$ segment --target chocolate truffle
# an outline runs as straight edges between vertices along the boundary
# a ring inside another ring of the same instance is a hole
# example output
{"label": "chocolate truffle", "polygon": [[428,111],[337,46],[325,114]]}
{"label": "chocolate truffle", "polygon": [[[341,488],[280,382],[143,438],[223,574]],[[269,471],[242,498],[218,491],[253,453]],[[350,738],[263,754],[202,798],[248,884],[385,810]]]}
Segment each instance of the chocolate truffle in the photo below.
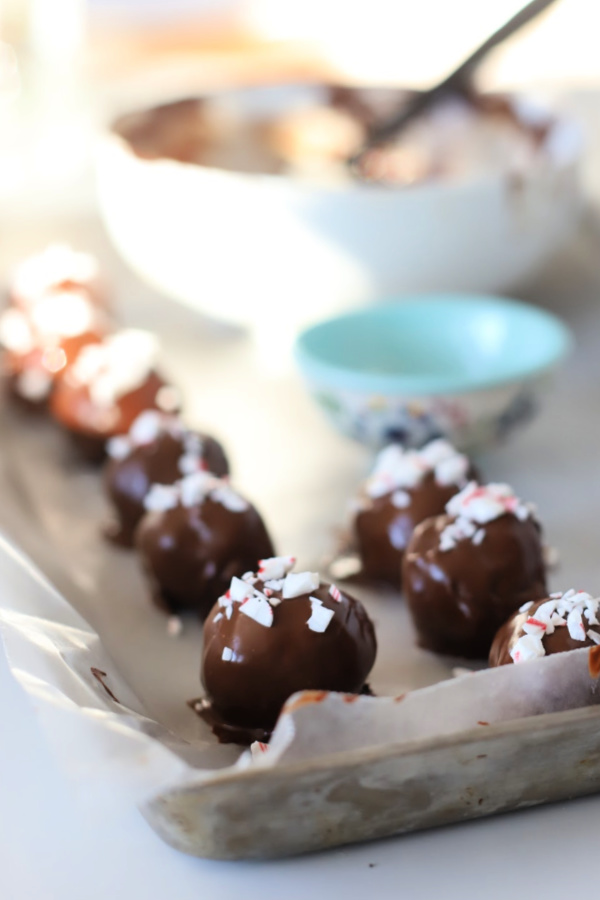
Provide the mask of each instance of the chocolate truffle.
{"label": "chocolate truffle", "polygon": [[152,598],[159,607],[174,615],[192,611],[204,618],[220,594],[226,590],[232,577],[239,576],[256,566],[257,560],[272,555],[273,547],[263,521],[254,507],[231,488],[228,482],[201,471],[186,477],[174,485],[153,485],[144,501],[147,511],[136,530],[135,542],[151,587]]}
{"label": "chocolate truffle", "polygon": [[156,409],[167,412],[176,412],[179,406],[179,393],[167,384],[156,368],[159,348],[157,339],[148,332],[132,329],[120,331],[97,344],[84,347],[72,364],[57,382],[51,398],[50,407],[52,414],[73,438],[81,451],[91,461],[100,461],[104,456],[106,441],[113,436],[127,433],[140,413],[148,409]]}
{"label": "chocolate truffle", "polygon": [[502,484],[479,486],[473,481],[460,493],[451,499],[446,506],[447,514],[426,520],[415,531],[406,552],[403,564],[403,580],[406,596],[421,646],[439,653],[474,658],[487,658],[495,633],[511,614],[525,603],[547,596],[546,577],[540,527],[529,505],[522,503],[509,486]]}
{"label": "chocolate truffle", "polygon": [[204,626],[201,678],[208,698],[194,706],[213,726],[220,739],[246,743],[269,736],[285,701],[295,692],[308,689],[360,693],[376,657],[376,640],[373,625],[362,604],[336,587],[322,582],[318,574],[309,572],[292,573],[294,558],[279,557],[260,561],[258,572],[233,579],[226,593],[217,601]]}
{"label": "chocolate truffle", "polygon": [[597,618],[600,613],[600,600],[583,591],[576,591],[572,589],[564,593],[558,592],[534,602],[528,601],[500,628],[490,649],[489,665],[493,667],[523,662],[550,654],[560,653],[600,644],[600,623]]}
{"label": "chocolate truffle", "polygon": [[400,445],[390,445],[379,454],[372,475],[365,484],[362,495],[357,502],[358,510],[354,518],[353,529],[364,573],[367,577],[388,581],[397,587],[400,583],[402,558],[415,527],[426,518],[443,513],[446,504],[467,482],[471,467],[467,457],[457,452],[447,441],[440,439],[430,443],[420,451],[404,450]]}
{"label": "chocolate truffle", "polygon": [[171,485],[185,476],[198,471],[208,471],[219,477],[229,474],[228,461],[220,444],[212,437],[187,429],[177,416],[170,416],[154,410],[146,410],[135,420],[128,434],[111,438],[107,444],[108,461],[104,474],[104,487],[115,510],[116,520],[107,531],[107,536],[123,546],[132,546],[134,530],[145,512],[144,500],[153,484]]}
{"label": "chocolate truffle", "polygon": [[48,293],[27,311],[13,307],[6,309],[0,317],[0,343],[5,350],[2,365],[7,381],[10,396],[21,404],[33,408],[45,407],[56,380],[76,358],[80,350],[88,344],[100,342],[108,329],[108,320],[90,301],[87,295],[73,291]]}
{"label": "chocolate truffle", "polygon": [[89,254],[76,251],[66,244],[56,243],[49,245],[46,249],[23,260],[13,273],[10,288],[10,300],[13,305],[29,311],[50,292],[64,292],[73,291],[86,294],[92,303],[101,306],[105,306],[105,299],[99,276],[99,267],[96,259]]}

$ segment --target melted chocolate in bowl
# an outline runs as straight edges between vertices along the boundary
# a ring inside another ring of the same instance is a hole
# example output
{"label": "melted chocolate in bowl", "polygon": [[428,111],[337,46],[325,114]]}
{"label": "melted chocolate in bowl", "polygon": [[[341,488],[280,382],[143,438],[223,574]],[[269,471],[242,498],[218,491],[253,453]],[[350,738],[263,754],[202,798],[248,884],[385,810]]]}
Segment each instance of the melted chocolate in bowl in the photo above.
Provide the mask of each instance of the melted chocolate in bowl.
{"label": "melted chocolate in bowl", "polygon": [[[109,459],[104,474],[104,488],[116,512],[116,520],[107,531],[107,536],[116,543],[129,547],[133,545],[135,529],[145,513],[144,502],[152,484],[172,485],[183,476],[180,463],[186,451],[184,433],[175,433],[164,429],[154,440],[134,447],[124,459]],[[229,465],[222,446],[212,437],[202,434],[197,434],[201,448],[199,459],[202,469],[222,478],[229,473]]]}
{"label": "melted chocolate in bowl", "polygon": [[547,596],[546,577],[540,526],[532,517],[522,520],[511,514],[505,514],[485,524],[485,537],[478,546],[468,539],[458,541],[452,549],[443,551],[440,546],[440,537],[445,528],[456,520],[448,514],[426,520],[415,531],[406,552],[403,565],[403,582],[407,600],[422,647],[438,653],[477,659],[487,658],[496,631],[524,603]]}
{"label": "melted chocolate in bowl", "polygon": [[[442,98],[405,130],[396,141],[367,153],[359,171],[351,175],[344,162],[361,148],[369,127],[376,127],[412,96],[410,92],[392,88],[360,88],[335,85],[274,86],[243,89],[250,99],[249,114],[244,103],[233,102],[234,113],[217,98],[186,99],[122,117],[113,126],[115,133],[127,141],[136,155],[145,159],[166,159],[236,171],[278,174],[355,177],[398,184],[410,184],[435,177],[461,175],[469,168],[510,168],[511,159],[533,158],[542,151],[555,121],[548,115],[524,119],[509,96],[476,94],[464,92]],[[290,91],[286,101],[283,93],[278,108],[268,103],[263,111],[252,99],[267,91]]]}
{"label": "melted chocolate in bowl", "polygon": [[205,618],[218,597],[226,591],[232,578],[256,569],[258,560],[273,556],[273,546],[263,521],[256,509],[249,504],[243,511],[233,511],[207,496],[201,503],[186,508],[180,503],[172,509],[145,513],[136,531],[135,542],[150,585],[152,599],[158,607],[173,615],[193,612]]}
{"label": "melted chocolate in bowl", "polygon": [[[343,592],[338,602],[329,594],[329,585],[322,583],[318,589],[281,602],[273,608],[272,627],[266,627],[244,613],[240,603],[233,603],[230,619],[217,604],[205,622],[201,676],[209,701],[195,706],[199,714],[210,723],[221,740],[243,739],[245,743],[268,737],[286,700],[296,691],[313,689],[357,694],[361,692],[375,660],[377,646],[373,625],[361,603]],[[334,612],[324,632],[315,632],[307,625],[313,611],[309,596],[320,600],[325,608]],[[273,597],[281,599],[282,591],[274,590]],[[261,592],[265,587],[261,581],[254,586]]]}

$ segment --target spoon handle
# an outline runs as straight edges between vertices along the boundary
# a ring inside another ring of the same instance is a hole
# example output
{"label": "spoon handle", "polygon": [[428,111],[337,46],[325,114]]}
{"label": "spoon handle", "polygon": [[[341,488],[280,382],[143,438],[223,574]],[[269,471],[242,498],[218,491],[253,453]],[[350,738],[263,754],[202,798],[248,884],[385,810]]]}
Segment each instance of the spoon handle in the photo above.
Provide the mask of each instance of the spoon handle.
{"label": "spoon handle", "polygon": [[532,0],[491,35],[452,72],[438,84],[425,91],[418,92],[390,118],[372,128],[360,150],[348,161],[352,167],[356,167],[364,153],[371,148],[385,142],[398,134],[410,120],[422,112],[438,97],[445,92],[462,90],[471,76],[474,69],[489,52],[551,6],[557,0]]}

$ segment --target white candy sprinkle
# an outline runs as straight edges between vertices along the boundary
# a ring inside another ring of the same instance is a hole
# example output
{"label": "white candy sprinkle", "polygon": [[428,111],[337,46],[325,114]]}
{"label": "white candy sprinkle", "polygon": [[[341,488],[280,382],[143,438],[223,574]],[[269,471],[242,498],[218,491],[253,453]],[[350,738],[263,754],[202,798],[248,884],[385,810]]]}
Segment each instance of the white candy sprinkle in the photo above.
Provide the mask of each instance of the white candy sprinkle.
{"label": "white candy sprinkle", "polygon": [[485,537],[485,530],[480,528],[475,533],[472,538],[472,543],[477,546],[481,544]]}
{"label": "white candy sprinkle", "polygon": [[202,462],[200,457],[194,454],[189,453],[185,453],[178,459],[178,466],[179,470],[184,477],[192,474],[201,469]]}
{"label": "white candy sprinkle", "polygon": [[391,496],[391,502],[393,506],[399,509],[403,509],[409,507],[411,499],[410,495],[407,491],[399,489],[395,491]]}
{"label": "white candy sprinkle", "polygon": [[469,464],[467,457],[456,453],[454,456],[443,460],[436,464],[435,469],[435,480],[441,486],[460,485],[466,481]]}
{"label": "white candy sprinkle", "polygon": [[596,644],[600,645],[600,634],[592,630],[588,630],[587,633],[587,637],[593,641]]}
{"label": "white candy sprinkle", "polygon": [[126,458],[129,454],[131,450],[131,443],[126,435],[118,435],[109,439],[106,444],[106,450],[109,457],[116,460],[121,460]]}
{"label": "white candy sprinkle", "polygon": [[182,403],[182,399],[180,391],[172,385],[164,385],[159,388],[155,397],[155,401],[160,410],[166,413],[174,413],[181,409]]}
{"label": "white candy sprinkle", "polygon": [[247,572],[242,575],[242,580],[251,584],[255,584],[259,579],[251,572]]}
{"label": "white candy sprinkle", "polygon": [[223,614],[220,612],[216,614],[213,619],[213,623],[216,623],[222,619],[223,619]]}
{"label": "white candy sprinkle", "polygon": [[258,574],[263,581],[280,580],[284,578],[293,568],[296,561],[295,557],[289,556],[281,556],[279,557],[274,557],[262,560],[259,560],[259,565]]}
{"label": "white candy sprinkle", "polygon": [[197,471],[183,478],[178,484],[182,505],[187,508],[197,505],[203,502],[207,495],[216,487],[219,482],[213,475],[205,471]]}
{"label": "white candy sprinkle", "polygon": [[236,602],[241,602],[252,595],[255,591],[251,585],[239,578],[234,576],[231,581],[230,587],[228,592],[230,600]]}
{"label": "white candy sprinkle", "polygon": [[256,591],[251,596],[245,599],[240,606],[240,612],[254,620],[259,624],[266,627],[271,627],[273,623],[273,610],[267,599]]}
{"label": "white candy sprinkle", "polygon": [[234,653],[232,649],[228,647],[224,647],[222,653],[221,659],[224,661],[232,661],[234,657]]}
{"label": "white candy sprinkle", "polygon": [[470,538],[473,538],[477,530],[473,522],[462,516],[449,523],[440,535],[440,542],[439,547],[442,552],[446,552],[453,549],[459,541]]}
{"label": "white candy sprinkle", "polygon": [[274,591],[281,591],[283,587],[284,582],[284,578],[280,578],[278,579],[270,579],[264,582],[265,588]]}
{"label": "white candy sprinkle", "polygon": [[222,482],[222,485],[212,490],[210,496],[213,501],[219,503],[227,509],[232,512],[238,513],[246,511],[249,507],[249,503],[228,485]]}
{"label": "white candy sprinkle", "polygon": [[153,484],[150,489],[144,500],[144,507],[147,511],[160,512],[164,512],[177,507],[179,496],[178,491],[176,486],[169,485]]}
{"label": "white candy sprinkle", "polygon": [[583,623],[582,615],[579,609],[575,608],[570,611],[567,617],[567,627],[570,635],[573,640],[584,641],[586,636],[585,629]]}
{"label": "white candy sprinkle", "polygon": [[311,615],[307,621],[308,628],[317,633],[324,633],[334,615],[334,611],[323,606],[322,601],[317,598],[311,596],[309,598],[311,605]]}
{"label": "white candy sprinkle", "polygon": [[528,611],[533,605],[533,601],[529,601],[524,604],[519,608],[519,612],[523,613]]}
{"label": "white candy sprinkle", "polygon": [[304,572],[299,573],[290,573],[286,575],[282,591],[283,599],[291,599],[318,589],[320,585],[320,579],[318,573]]}
{"label": "white candy sprinkle", "polygon": [[513,648],[510,652],[511,657],[514,663],[518,663],[537,658],[545,655],[545,651],[542,642],[541,637],[533,635],[525,635],[519,639]]}
{"label": "white candy sprinkle", "polygon": [[331,584],[328,592],[329,594],[335,602],[341,602],[342,596],[341,592],[335,584]]}
{"label": "white candy sprinkle", "polygon": [[145,410],[134,421],[129,432],[129,437],[134,444],[138,446],[153,442],[159,435],[162,429],[164,418],[162,414],[154,410]]}
{"label": "white candy sprinkle", "polygon": [[183,624],[181,619],[177,616],[169,616],[167,623],[167,634],[171,637],[179,637],[183,630]]}
{"label": "white candy sprinkle", "polygon": [[233,607],[231,603],[225,607],[225,613],[227,620],[231,619],[233,611]]}

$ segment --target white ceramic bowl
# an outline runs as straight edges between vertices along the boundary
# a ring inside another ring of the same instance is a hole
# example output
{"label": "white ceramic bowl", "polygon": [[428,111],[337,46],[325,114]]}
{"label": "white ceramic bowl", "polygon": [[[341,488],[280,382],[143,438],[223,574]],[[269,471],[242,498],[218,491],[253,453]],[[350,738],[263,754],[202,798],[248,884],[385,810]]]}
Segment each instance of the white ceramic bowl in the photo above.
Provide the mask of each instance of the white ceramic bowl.
{"label": "white ceramic bowl", "polygon": [[[578,129],[567,120],[558,120],[545,164],[526,170],[518,180],[504,172],[493,172],[469,181],[433,181],[404,188],[357,184],[317,186],[291,177],[222,170],[168,159],[149,160],[138,157],[124,139],[112,131],[102,137],[97,156],[97,179],[100,203],[108,231],[123,257],[142,278],[169,296],[203,312],[234,323],[256,327],[265,322],[296,328],[399,291],[458,290],[477,292],[504,292],[532,274],[561,244],[575,225],[581,205],[577,171],[581,148]],[[239,109],[285,106],[290,91],[314,91],[314,87],[254,88],[232,94]]]}

